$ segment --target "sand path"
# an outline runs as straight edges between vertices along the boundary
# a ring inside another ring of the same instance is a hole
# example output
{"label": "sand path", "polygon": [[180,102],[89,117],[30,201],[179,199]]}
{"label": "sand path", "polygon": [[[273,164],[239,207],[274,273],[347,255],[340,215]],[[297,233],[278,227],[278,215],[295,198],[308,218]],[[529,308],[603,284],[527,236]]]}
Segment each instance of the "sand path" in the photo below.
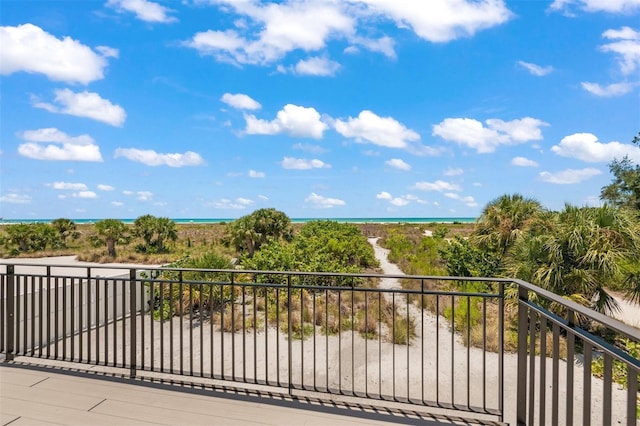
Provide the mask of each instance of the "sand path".
{"label": "sand path", "polygon": [[[481,349],[465,347],[457,334],[451,340],[445,337],[452,335],[445,318],[440,317],[436,323],[436,315],[426,311],[421,313],[419,308],[414,305],[409,305],[409,314],[417,324],[424,324],[416,327],[417,341],[413,341],[409,349],[412,353],[423,348],[424,353],[415,355],[422,357],[422,363],[427,363],[428,367],[437,371],[436,380],[441,391],[451,386],[451,373],[454,378],[454,389],[450,392],[445,391],[445,399],[453,395],[456,402],[465,400],[464,395],[460,395],[460,385],[471,388],[466,400],[473,406],[483,395],[483,387],[490,392],[498,387],[499,356],[495,353],[483,353]],[[567,402],[563,389],[567,389],[567,363],[562,359],[559,364],[559,425],[565,424],[567,406],[572,408],[574,424],[583,424],[583,366],[575,361],[573,367],[574,380],[573,387],[575,400]],[[517,355],[512,353],[505,353],[503,358],[504,372],[504,421],[515,425],[517,397],[516,381],[517,363]],[[592,378],[591,383],[591,424],[603,424],[602,411],[602,402],[603,383],[602,379]],[[612,424],[622,424],[626,422],[624,415],[626,408],[626,392],[615,384],[612,393]],[[388,250],[378,245],[377,238],[369,238],[384,274],[403,275],[399,267],[388,260]],[[545,398],[547,423],[551,414],[552,378],[552,361],[548,357],[545,361],[546,367],[546,386]],[[382,280],[379,287],[391,289],[402,287],[398,279],[387,278]],[[436,369],[433,363],[433,354],[430,350],[436,341],[433,337],[438,335],[436,357],[451,364],[443,367],[441,361]],[[487,394],[487,406],[495,407],[498,402],[498,394]],[[539,396],[535,403],[535,423],[539,422]],[[539,355],[535,360],[535,371],[539,373],[541,363]],[[538,396],[540,392],[538,373],[536,375],[535,391]],[[435,385],[429,378],[425,377],[429,386]],[[626,309],[622,312],[628,313],[630,308],[623,304]],[[396,296],[396,304],[401,296]],[[632,314],[631,318],[638,318]]]}

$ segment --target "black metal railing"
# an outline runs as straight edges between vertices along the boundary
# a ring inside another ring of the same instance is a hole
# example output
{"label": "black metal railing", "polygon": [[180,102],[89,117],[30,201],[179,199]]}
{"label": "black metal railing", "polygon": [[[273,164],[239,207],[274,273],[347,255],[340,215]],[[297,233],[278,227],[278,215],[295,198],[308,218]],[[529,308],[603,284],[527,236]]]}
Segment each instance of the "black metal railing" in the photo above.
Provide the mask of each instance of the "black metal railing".
{"label": "black metal railing", "polygon": [[[29,267],[15,263],[1,265],[0,276],[0,351],[7,361],[22,356],[129,369],[130,376],[161,373],[283,388],[288,393],[311,392],[413,404],[489,415],[523,424],[588,424],[624,418],[627,425],[636,425],[639,361],[622,348],[589,332],[596,323],[617,336],[639,343],[639,331],[519,280],[444,277],[252,271],[59,266]],[[505,334],[518,336],[517,353],[505,352]],[[622,369],[626,374],[626,390],[619,390],[611,372]],[[456,283],[449,288],[469,288],[469,292],[434,290],[436,281]],[[593,378],[591,364],[601,356],[603,360],[603,379]],[[575,362],[580,362],[582,390],[575,393]],[[517,288],[519,298],[505,301],[505,288]],[[600,403],[592,398],[597,391]]]}
{"label": "black metal railing", "polygon": [[[638,425],[640,417],[638,398],[640,363],[637,352],[635,356],[615,343],[623,340],[640,349],[640,330],[626,325],[553,293],[519,280],[513,280],[518,287],[518,348],[517,421],[519,425],[572,424],[591,425],[594,418],[600,420],[597,424],[611,425],[615,419],[616,424]],[[601,366],[602,380],[593,378],[593,366]],[[609,336],[609,342],[590,331],[601,329],[600,335]],[[614,390],[621,400],[614,409]],[[613,381],[614,369],[618,372],[618,384]],[[576,363],[581,366],[582,374],[576,375]]]}

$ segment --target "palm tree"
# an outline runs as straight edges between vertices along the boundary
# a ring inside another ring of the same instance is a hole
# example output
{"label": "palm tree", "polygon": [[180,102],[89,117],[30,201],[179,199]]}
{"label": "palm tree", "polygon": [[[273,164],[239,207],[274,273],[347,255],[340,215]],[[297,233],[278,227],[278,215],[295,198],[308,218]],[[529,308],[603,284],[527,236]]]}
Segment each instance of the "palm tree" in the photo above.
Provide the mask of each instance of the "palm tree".
{"label": "palm tree", "polygon": [[509,249],[520,235],[525,231],[527,227],[532,225],[538,215],[543,212],[543,208],[537,200],[525,197],[519,194],[503,195],[489,202],[482,211],[472,236],[473,241],[482,249],[495,251],[499,258],[503,258]]}
{"label": "palm tree", "polygon": [[62,240],[63,245],[66,246],[66,242],[67,238],[71,238],[75,239],[79,238],[80,234],[77,230],[76,223],[69,219],[65,218],[59,218],[52,221],[51,225],[56,229]]}
{"label": "palm tree", "polygon": [[24,252],[28,251],[32,234],[33,234],[33,227],[28,224],[21,223],[15,224],[7,225],[5,229],[8,236],[7,241],[8,243],[17,245],[19,251]]}
{"label": "palm tree", "polygon": [[164,252],[165,248],[164,245],[167,240],[175,241],[178,237],[176,223],[168,218],[164,217],[156,218],[155,222],[155,226],[156,238],[155,244],[158,251],[160,253]]}
{"label": "palm tree", "polygon": [[135,219],[134,224],[133,233],[134,235],[143,239],[145,246],[147,250],[152,246],[153,238],[156,228],[156,224],[157,218],[149,214],[146,214]]}
{"label": "palm tree", "polygon": [[636,264],[640,246],[640,226],[629,212],[609,205],[596,208],[583,208],[567,205],[563,211],[548,216],[545,231],[533,228],[521,235],[513,246],[507,264],[507,274],[528,281],[604,313],[611,313],[618,309],[617,303],[607,290],[608,286],[631,280],[628,286],[631,295],[639,289],[633,286],[633,274],[624,266]]}
{"label": "palm tree", "polygon": [[5,230],[7,235],[6,243],[10,245],[17,245],[20,252],[44,250],[48,245],[54,247],[59,247],[61,243],[60,239],[54,228],[47,224],[41,223],[19,223],[17,224],[7,225]]}
{"label": "palm tree", "polygon": [[95,240],[107,245],[107,252],[110,257],[116,257],[116,243],[128,243],[127,226],[122,221],[115,219],[106,219],[96,222],[94,226],[97,233]]}
{"label": "palm tree", "polygon": [[267,242],[272,240],[277,241],[281,239],[287,240],[291,240],[293,234],[290,220],[286,214],[271,208],[266,208],[257,210],[232,222],[228,229],[230,242],[240,251],[247,250],[249,257],[253,257],[255,251],[260,249],[260,246]]}

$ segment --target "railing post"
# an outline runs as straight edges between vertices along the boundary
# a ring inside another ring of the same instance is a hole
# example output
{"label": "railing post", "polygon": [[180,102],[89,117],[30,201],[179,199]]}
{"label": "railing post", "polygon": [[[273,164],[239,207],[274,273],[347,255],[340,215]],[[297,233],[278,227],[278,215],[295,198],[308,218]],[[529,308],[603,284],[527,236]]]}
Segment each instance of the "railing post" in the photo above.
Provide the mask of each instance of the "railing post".
{"label": "railing post", "polygon": [[519,285],[518,290],[518,338],[517,361],[517,425],[526,425],[527,413],[527,358],[528,322],[528,309],[521,302],[528,302],[528,290]]}
{"label": "railing post", "polygon": [[500,296],[499,301],[499,310],[498,314],[499,324],[499,354],[498,358],[499,364],[499,368],[498,372],[499,376],[498,384],[499,388],[499,409],[500,413],[499,420],[504,421],[504,332],[505,334],[504,322],[505,288],[505,282],[499,282],[499,292]]}
{"label": "railing post", "polygon": [[573,310],[569,309],[567,315],[567,320],[568,326],[566,339],[567,343],[567,368],[566,372],[567,376],[566,395],[566,424],[573,424],[573,413],[574,391],[574,369],[575,337],[573,330],[572,330],[575,326],[575,314]]}
{"label": "railing post", "polygon": [[15,265],[7,265],[7,289],[6,300],[7,306],[6,310],[7,314],[6,333],[7,338],[6,347],[6,353],[5,360],[10,361],[14,359],[15,337],[15,293]]}
{"label": "railing post", "polygon": [[130,324],[130,378],[136,378],[136,367],[137,345],[136,312],[137,308],[136,297],[136,279],[137,277],[135,269],[130,269],[129,289],[130,295],[130,316],[129,314]]}
{"label": "railing post", "polygon": [[292,383],[292,318],[292,311],[291,304],[292,300],[291,287],[291,276],[290,273],[287,277],[287,302],[288,332],[288,392],[290,396],[293,390]]}

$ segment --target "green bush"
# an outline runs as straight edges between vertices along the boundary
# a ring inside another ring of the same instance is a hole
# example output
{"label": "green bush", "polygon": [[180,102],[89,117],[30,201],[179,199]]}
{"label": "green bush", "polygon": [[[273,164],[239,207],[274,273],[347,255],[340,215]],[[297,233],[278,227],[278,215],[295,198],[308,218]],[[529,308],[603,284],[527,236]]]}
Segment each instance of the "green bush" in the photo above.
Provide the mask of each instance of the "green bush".
{"label": "green bush", "polygon": [[425,237],[422,233],[417,234],[408,232],[405,227],[398,227],[390,230],[387,236],[380,242],[382,246],[390,250],[388,257],[389,261],[397,264],[405,273],[413,275],[445,275],[446,273],[442,266],[442,262],[440,258],[439,251],[447,242],[440,238]]}
{"label": "green bush", "polygon": [[[628,385],[628,374],[626,364],[616,360],[613,360],[612,369],[612,378],[615,383],[617,383],[626,389]],[[633,342],[628,339],[623,339],[622,342],[625,351],[634,358],[639,359],[640,357],[640,342]],[[604,357],[602,356],[592,361],[592,372],[595,377],[604,377]],[[639,379],[639,386],[640,384],[640,377]]]}
{"label": "green bush", "polygon": [[12,253],[20,253],[41,251],[50,248],[56,249],[64,246],[64,242],[54,227],[50,225],[42,223],[21,223],[17,224],[13,224],[3,227],[6,234],[3,238],[4,244]]}
{"label": "green bush", "polygon": [[[243,268],[249,270],[291,271],[341,273],[360,273],[364,270],[378,265],[373,249],[366,239],[354,225],[340,223],[332,221],[313,221],[305,224],[291,242],[280,240],[272,240],[262,245],[252,256],[246,255],[242,256],[241,261]],[[324,276],[296,276],[292,284],[299,285],[336,285],[349,286],[362,284],[364,280],[347,277]],[[255,277],[258,282],[267,282],[281,284],[287,283],[287,274],[277,275],[266,274]]]}
{"label": "green bush", "polygon": [[[174,283],[153,283],[154,300],[153,305],[153,318],[158,319],[167,319],[168,316],[179,315],[197,310],[211,312],[234,300],[236,295],[232,293],[232,289],[228,284],[230,280],[230,274],[226,272],[213,272],[202,270],[166,270],[161,273],[160,278]],[[233,268],[229,261],[216,253],[206,252],[199,256],[193,257],[188,255],[177,261],[168,265],[168,268],[183,269],[220,269],[225,270]],[[162,294],[163,304],[160,303],[160,294]]]}
{"label": "green bush", "polygon": [[[613,360],[612,367],[612,378],[614,382],[620,385],[625,389],[628,387],[628,373],[626,364],[623,363],[617,360]],[[628,339],[623,339],[621,343],[624,347],[624,349],[628,354],[637,359],[640,359],[640,342],[634,342]],[[601,356],[592,361],[592,374],[597,377],[604,377],[604,357]],[[637,409],[636,417],[640,420],[640,400]],[[640,378],[638,378],[638,388],[640,388]]]}

